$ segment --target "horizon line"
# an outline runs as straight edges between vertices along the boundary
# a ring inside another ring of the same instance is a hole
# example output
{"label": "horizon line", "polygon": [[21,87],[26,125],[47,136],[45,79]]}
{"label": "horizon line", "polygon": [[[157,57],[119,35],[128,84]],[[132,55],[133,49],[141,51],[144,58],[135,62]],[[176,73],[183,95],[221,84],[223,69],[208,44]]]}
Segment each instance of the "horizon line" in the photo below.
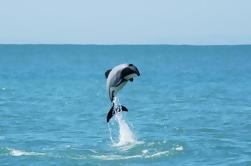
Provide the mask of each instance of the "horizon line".
{"label": "horizon line", "polygon": [[98,43],[0,43],[0,45],[59,45],[57,46],[64,45],[68,45],[85,46],[251,46],[251,43],[243,44],[167,44],[169,43],[163,44],[153,44],[149,43],[145,44],[141,43],[134,43],[130,44],[126,43],[110,44]]}

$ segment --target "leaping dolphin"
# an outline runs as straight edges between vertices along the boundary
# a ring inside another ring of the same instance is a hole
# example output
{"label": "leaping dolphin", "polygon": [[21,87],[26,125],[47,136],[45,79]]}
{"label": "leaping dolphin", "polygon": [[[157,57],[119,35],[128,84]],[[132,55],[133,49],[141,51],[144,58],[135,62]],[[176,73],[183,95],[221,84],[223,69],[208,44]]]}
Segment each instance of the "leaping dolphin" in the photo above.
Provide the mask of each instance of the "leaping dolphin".
{"label": "leaping dolphin", "polygon": [[[111,100],[112,104],[112,106],[110,110],[107,115],[107,124],[109,121],[115,113],[114,106],[114,98],[118,92],[118,91],[122,89],[128,81],[133,81],[133,77],[140,76],[140,74],[137,68],[137,67],[132,64],[121,64],[116,66],[112,69],[110,69],[105,72],[105,76],[107,80],[107,84],[106,84],[110,100]],[[121,105],[122,111],[128,112],[128,109],[126,107],[122,106]]]}

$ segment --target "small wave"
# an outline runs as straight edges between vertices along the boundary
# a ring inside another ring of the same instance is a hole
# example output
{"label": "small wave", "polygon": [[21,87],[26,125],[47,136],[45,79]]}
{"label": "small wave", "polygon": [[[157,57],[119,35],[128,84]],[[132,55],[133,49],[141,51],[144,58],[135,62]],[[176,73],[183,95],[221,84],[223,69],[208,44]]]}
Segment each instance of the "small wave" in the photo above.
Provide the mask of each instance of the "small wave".
{"label": "small wave", "polygon": [[95,159],[104,160],[124,160],[136,158],[140,158],[145,159],[158,157],[167,156],[169,155],[169,151],[162,151],[151,154],[149,154],[148,150],[144,150],[143,149],[142,154],[130,155],[131,156],[121,155],[112,155],[114,154],[108,155],[93,155],[91,156]]}
{"label": "small wave", "polygon": [[115,155],[98,155],[100,156],[96,155],[91,156],[96,159],[103,160],[122,160],[134,158],[139,158],[143,156],[141,155],[135,155],[129,156]]}
{"label": "small wave", "polygon": [[33,152],[28,152],[20,150],[14,149],[9,149],[8,147],[9,152],[11,156],[17,156],[15,157],[22,156],[40,156],[45,155],[45,153]]}
{"label": "small wave", "polygon": [[160,151],[162,152],[158,152],[151,155],[145,155],[145,158],[151,158],[160,156],[164,155],[162,156],[168,156],[169,155],[169,151]]}
{"label": "small wave", "polygon": [[93,153],[99,153],[93,149],[86,149]]}

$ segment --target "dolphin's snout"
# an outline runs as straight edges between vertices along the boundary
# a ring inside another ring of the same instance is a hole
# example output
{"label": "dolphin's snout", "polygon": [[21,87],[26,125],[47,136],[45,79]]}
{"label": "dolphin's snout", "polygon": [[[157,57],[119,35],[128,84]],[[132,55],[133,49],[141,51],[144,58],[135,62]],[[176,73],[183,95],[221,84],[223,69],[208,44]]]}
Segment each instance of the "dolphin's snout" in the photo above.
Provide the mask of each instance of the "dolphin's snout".
{"label": "dolphin's snout", "polygon": [[132,68],[130,69],[133,70],[136,75],[137,73],[137,76],[140,76],[140,73],[136,66],[132,65],[134,64],[130,64],[128,65]]}
{"label": "dolphin's snout", "polygon": [[140,73],[137,69],[136,73],[139,77],[140,75]]}

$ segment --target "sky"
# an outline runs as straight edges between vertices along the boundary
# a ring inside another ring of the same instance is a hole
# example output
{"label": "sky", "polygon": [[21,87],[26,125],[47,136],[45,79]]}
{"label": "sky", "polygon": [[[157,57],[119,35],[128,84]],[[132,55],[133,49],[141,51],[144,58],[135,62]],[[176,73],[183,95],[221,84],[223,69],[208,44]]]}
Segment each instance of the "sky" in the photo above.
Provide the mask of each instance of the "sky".
{"label": "sky", "polygon": [[187,44],[200,45],[223,44],[251,44],[251,0],[88,0],[0,0],[0,43],[9,44],[26,44],[30,43],[35,44]]}

